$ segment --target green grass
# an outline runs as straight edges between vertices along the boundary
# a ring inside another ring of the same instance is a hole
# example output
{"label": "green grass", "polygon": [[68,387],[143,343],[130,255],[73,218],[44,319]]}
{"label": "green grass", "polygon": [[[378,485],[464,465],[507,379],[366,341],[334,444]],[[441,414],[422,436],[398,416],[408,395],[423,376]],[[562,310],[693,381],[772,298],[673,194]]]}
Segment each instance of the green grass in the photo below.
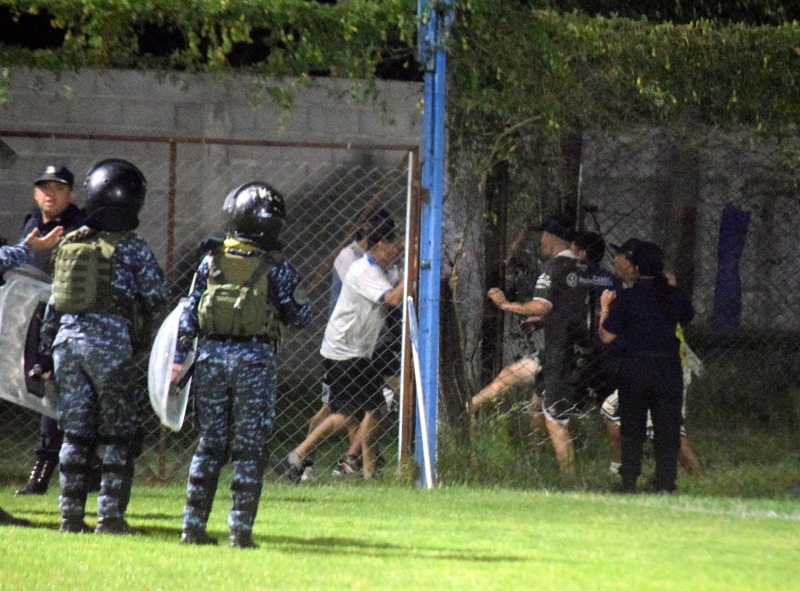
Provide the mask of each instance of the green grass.
{"label": "green grass", "polygon": [[[254,535],[260,547],[248,552],[225,547],[183,547],[178,544],[184,487],[136,487],[128,518],[143,534],[124,538],[59,534],[56,490],[36,498],[13,497],[13,487],[0,488],[0,505],[19,516],[31,519],[38,527],[30,529],[0,527],[0,586],[4,591],[56,589],[138,590],[365,589],[526,589],[567,591],[592,589],[635,590],[775,590],[800,588],[800,502],[792,498],[738,499],[685,495],[665,497],[647,495],[627,496],[581,492],[551,493],[539,491],[454,487],[426,490],[398,484],[361,482],[288,486],[267,482]],[[225,542],[229,492],[221,487],[208,530]]]}

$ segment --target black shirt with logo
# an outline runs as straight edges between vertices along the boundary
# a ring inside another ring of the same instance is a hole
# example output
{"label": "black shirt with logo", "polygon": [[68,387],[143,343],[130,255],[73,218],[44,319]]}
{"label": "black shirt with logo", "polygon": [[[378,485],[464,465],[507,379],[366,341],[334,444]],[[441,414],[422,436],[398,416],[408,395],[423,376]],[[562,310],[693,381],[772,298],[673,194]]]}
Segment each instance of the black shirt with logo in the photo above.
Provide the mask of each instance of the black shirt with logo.
{"label": "black shirt with logo", "polygon": [[542,375],[545,387],[558,397],[573,398],[585,379],[580,368],[584,361],[591,354],[596,323],[595,308],[602,290],[612,287],[610,274],[596,265],[590,266],[564,252],[546,263],[536,285],[534,299],[546,300],[553,306],[544,319],[544,347]]}

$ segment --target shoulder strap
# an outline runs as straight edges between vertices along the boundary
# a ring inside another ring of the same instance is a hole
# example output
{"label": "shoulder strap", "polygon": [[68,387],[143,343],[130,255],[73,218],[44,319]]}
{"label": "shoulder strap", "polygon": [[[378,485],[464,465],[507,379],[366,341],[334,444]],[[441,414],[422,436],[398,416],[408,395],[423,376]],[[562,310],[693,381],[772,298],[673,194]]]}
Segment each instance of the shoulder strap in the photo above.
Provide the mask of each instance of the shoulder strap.
{"label": "shoulder strap", "polygon": [[246,289],[243,289],[241,294],[237,298],[233,307],[235,309],[240,309],[242,305],[244,295],[252,289],[262,274],[266,274],[271,267],[267,267],[271,262],[268,256],[262,255],[258,255],[259,262],[250,276],[243,286]]}

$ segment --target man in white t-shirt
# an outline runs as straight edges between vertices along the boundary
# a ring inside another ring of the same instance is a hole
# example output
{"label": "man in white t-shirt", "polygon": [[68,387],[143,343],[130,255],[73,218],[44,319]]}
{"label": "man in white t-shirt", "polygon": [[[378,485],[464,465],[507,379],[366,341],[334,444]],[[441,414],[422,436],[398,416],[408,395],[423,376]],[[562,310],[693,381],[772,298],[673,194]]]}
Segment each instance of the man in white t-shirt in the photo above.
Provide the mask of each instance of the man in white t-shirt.
{"label": "man in white t-shirt", "polygon": [[386,403],[382,393],[383,379],[380,371],[372,361],[372,356],[389,308],[402,306],[403,287],[397,275],[389,271],[402,252],[402,244],[396,237],[394,221],[386,210],[380,209],[370,217],[367,239],[367,253],[350,266],[345,277],[341,292],[327,325],[320,351],[324,359],[327,383],[330,389],[329,406],[331,413],[308,435],[306,439],[275,467],[275,471],[285,479],[294,482],[300,481],[303,471],[303,461],[319,442],[329,435],[341,429],[357,426],[362,448],[363,476],[370,479],[375,472],[376,454],[374,449],[375,437],[380,421],[386,412]]}
{"label": "man in white t-shirt", "polygon": [[[366,222],[357,229],[353,242],[342,248],[334,260],[331,281],[329,312],[329,318],[333,311],[341,291],[346,273],[354,262],[364,256],[367,248],[367,236],[368,228]],[[322,406],[309,421],[307,435],[310,435],[319,424],[330,415],[330,409],[328,405],[329,395],[329,387],[326,378],[323,378],[321,399]],[[311,457],[305,459],[302,480],[315,480]],[[357,446],[356,433],[357,428],[353,428],[349,432],[352,450]]]}
{"label": "man in white t-shirt", "polygon": [[341,291],[344,279],[351,265],[365,254],[367,247],[367,238],[361,228],[357,233],[353,241],[342,249],[336,257],[333,264],[333,271],[331,281],[330,299],[329,314],[332,314]]}

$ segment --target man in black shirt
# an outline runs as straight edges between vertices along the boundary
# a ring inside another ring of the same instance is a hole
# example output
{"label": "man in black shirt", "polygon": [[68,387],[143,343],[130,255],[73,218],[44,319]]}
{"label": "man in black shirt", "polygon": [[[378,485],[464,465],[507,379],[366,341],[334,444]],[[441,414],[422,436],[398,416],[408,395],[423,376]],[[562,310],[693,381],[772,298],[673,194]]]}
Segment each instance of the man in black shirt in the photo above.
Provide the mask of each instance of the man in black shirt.
{"label": "man in black shirt", "polygon": [[[60,165],[49,165],[43,169],[34,182],[34,199],[37,205],[26,217],[22,229],[22,237],[27,236],[33,229],[38,229],[41,235],[45,235],[58,226],[63,226],[66,233],[82,226],[86,214],[72,202],[73,197],[74,175],[69,169]],[[59,462],[58,457],[64,433],[58,428],[57,420],[42,414],[40,418],[41,424],[40,430],[41,440],[40,446],[36,451],[36,462],[28,481],[16,491],[17,495],[43,494],[47,491],[50,479]],[[54,255],[57,245],[53,248],[36,252],[36,257],[32,264],[48,275],[52,275]]]}
{"label": "man in black shirt", "polygon": [[587,322],[587,308],[595,288],[586,264],[578,260],[570,245],[574,237],[574,225],[569,217],[555,214],[534,230],[541,230],[540,251],[542,256],[548,259],[536,283],[533,299],[525,303],[508,302],[502,290],[495,288],[489,290],[488,297],[503,310],[525,316],[538,317],[544,330],[544,352],[542,360],[543,406],[547,429],[560,467],[566,474],[574,470],[574,448],[568,427],[570,411],[576,406],[583,379],[579,366],[580,358],[592,347]]}

